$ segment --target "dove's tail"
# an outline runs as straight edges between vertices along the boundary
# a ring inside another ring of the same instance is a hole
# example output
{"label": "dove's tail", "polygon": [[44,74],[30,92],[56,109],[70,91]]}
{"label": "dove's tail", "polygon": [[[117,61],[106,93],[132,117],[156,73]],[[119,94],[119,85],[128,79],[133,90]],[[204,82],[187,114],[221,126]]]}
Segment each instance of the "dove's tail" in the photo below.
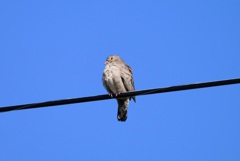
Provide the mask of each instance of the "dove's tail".
{"label": "dove's tail", "polygon": [[117,117],[118,121],[122,121],[123,122],[127,120],[127,113],[129,101],[129,99],[119,99],[117,100],[118,104],[118,112]]}

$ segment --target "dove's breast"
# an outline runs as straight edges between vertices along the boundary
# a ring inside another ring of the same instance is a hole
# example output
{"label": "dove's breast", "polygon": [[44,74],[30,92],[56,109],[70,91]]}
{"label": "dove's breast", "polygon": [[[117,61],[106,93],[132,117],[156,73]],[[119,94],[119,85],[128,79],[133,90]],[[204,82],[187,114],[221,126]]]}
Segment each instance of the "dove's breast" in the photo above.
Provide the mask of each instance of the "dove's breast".
{"label": "dove's breast", "polygon": [[119,68],[115,66],[111,66],[107,65],[104,70],[104,75],[103,80],[108,87],[110,88],[113,93],[118,93],[123,92],[123,85],[120,74],[121,73]]}
{"label": "dove's breast", "polygon": [[107,65],[104,70],[104,81],[109,85],[113,84],[113,79],[115,75],[116,71],[117,73],[118,68],[114,66],[111,66]]}

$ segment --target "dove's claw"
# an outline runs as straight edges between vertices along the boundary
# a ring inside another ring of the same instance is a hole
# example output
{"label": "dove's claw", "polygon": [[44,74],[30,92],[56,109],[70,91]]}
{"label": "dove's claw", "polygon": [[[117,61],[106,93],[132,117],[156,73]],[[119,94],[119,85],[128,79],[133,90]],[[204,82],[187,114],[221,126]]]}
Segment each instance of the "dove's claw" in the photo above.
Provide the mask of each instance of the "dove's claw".
{"label": "dove's claw", "polygon": [[109,96],[112,97],[116,97],[120,94],[122,93],[115,93],[117,94],[111,93],[109,93]]}

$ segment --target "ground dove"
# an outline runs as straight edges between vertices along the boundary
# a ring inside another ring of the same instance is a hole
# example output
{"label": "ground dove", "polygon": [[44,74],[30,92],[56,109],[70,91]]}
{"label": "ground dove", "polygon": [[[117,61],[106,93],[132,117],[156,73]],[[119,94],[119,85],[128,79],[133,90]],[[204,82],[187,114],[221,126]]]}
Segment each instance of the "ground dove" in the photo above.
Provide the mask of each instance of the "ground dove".
{"label": "ground dove", "polygon": [[[135,90],[134,85],[133,76],[131,67],[126,64],[120,57],[116,55],[112,55],[107,58],[105,63],[106,65],[104,69],[104,70],[102,78],[103,84],[106,89],[111,97],[116,96],[122,93]],[[131,98],[136,102],[135,96],[133,97],[118,98],[117,100],[118,104],[118,110],[117,117],[118,121],[126,121],[127,117],[127,113],[129,101],[131,100]]]}

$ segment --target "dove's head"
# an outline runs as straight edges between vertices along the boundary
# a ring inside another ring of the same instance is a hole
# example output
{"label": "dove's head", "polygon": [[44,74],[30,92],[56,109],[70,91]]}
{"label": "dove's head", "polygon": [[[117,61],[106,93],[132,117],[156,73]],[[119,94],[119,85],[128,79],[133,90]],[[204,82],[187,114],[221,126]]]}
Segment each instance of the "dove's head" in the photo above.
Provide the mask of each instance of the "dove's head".
{"label": "dove's head", "polygon": [[112,56],[107,57],[105,64],[114,63],[120,63],[124,62],[119,56],[115,55],[110,55]]}

